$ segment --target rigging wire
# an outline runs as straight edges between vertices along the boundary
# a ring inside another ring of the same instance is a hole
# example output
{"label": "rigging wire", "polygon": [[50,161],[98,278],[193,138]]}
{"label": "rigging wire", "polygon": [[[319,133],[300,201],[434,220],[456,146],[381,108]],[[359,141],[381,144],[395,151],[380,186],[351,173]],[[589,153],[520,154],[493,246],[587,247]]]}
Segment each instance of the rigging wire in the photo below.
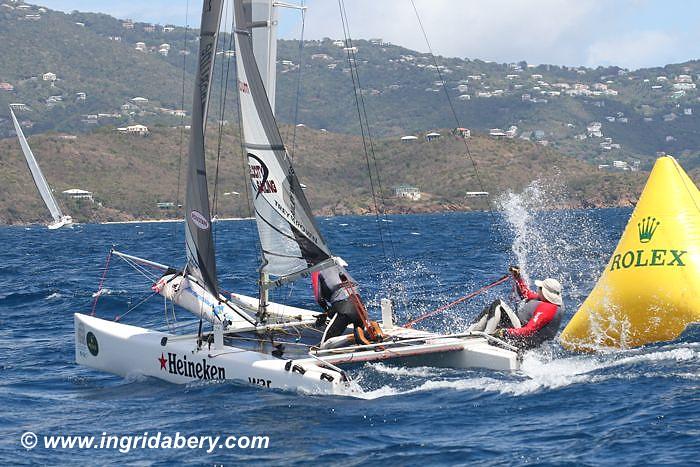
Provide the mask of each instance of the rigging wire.
{"label": "rigging wire", "polygon": [[[179,151],[177,170],[177,180],[176,199],[175,210],[176,218],[180,218],[180,198],[181,176],[181,171],[183,152],[184,126],[185,117],[184,112],[180,118]],[[185,87],[186,70],[188,45],[189,19],[189,0],[186,1],[185,27],[185,31],[183,43],[183,51],[184,49],[183,58],[181,84],[181,104],[180,108],[184,110],[185,94]],[[173,228],[176,235],[177,233],[178,223],[174,223]]]}
{"label": "rigging wire", "polygon": [[[362,89],[357,66],[357,62],[349,30],[349,24],[343,0],[338,0],[346,47],[347,56],[353,87],[355,101],[360,127],[365,157],[377,224],[384,258],[388,261],[383,228],[380,216],[384,216],[384,209],[385,201],[382,193],[380,192],[383,204],[381,210],[377,200],[377,196],[375,186],[375,177],[377,180],[377,185],[381,188],[380,175],[377,169],[376,157],[369,127],[369,123],[362,93]],[[393,242],[391,240],[390,229],[387,225],[387,238],[392,250],[393,258],[396,258]],[[372,174],[372,165],[370,158],[374,161],[375,171],[375,175]]]}
{"label": "rigging wire", "polygon": [[301,0],[301,12],[302,20],[299,44],[299,57],[298,55],[299,70],[297,77],[295,100],[293,108],[291,147],[290,153],[289,154],[293,163],[296,146],[296,126],[298,121],[299,99],[301,92],[301,79],[303,68],[303,50],[305,26],[306,11],[305,6],[305,0]]}
{"label": "rigging wire", "polygon": [[[234,75],[236,79],[235,105],[237,113],[238,137],[240,147],[241,161],[241,175],[243,178],[242,190],[245,194],[248,217],[253,217],[253,213],[252,202],[250,192],[250,169],[247,160],[247,153],[245,148],[242,121],[240,98],[239,94],[238,67],[238,52],[234,40],[232,49],[235,55],[234,70]],[[232,14],[231,27],[232,35],[236,33],[235,26],[235,19]],[[261,247],[258,242],[254,242],[258,247],[260,255],[262,255]]]}
{"label": "rigging wire", "polygon": [[[410,0],[422,33],[427,47],[432,59],[440,81],[449,105],[452,115],[458,128],[462,127],[461,126],[460,122],[453,103],[448,91],[445,80],[438,64],[437,58],[434,53],[416,6],[414,0]],[[483,183],[475,160],[472,155],[468,144],[466,138],[462,138],[466,150],[466,154],[471,162],[477,181],[482,192],[486,191]],[[488,201],[488,206],[491,216],[495,216],[492,206],[491,196],[489,194]]]}
{"label": "rigging wire", "polygon": [[[214,182],[214,188],[211,217],[215,217],[218,212],[218,192],[219,172],[221,156],[222,140],[225,119],[226,103],[229,85],[230,58],[226,59],[226,70],[224,74],[224,59],[227,57],[225,51],[230,49],[233,38],[233,27],[229,35],[229,49],[226,48],[226,21],[224,21],[224,31],[222,43],[222,54],[220,85],[220,100],[219,127],[217,147],[217,155]],[[228,19],[228,2],[226,2],[224,18]],[[215,228],[214,234],[217,232]]]}

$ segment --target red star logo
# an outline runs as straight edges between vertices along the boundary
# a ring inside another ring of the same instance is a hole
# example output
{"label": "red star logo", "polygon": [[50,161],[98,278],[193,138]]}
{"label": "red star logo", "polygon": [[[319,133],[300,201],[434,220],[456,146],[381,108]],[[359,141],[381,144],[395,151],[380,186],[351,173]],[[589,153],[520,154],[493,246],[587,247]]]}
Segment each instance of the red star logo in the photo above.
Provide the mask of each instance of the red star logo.
{"label": "red star logo", "polygon": [[166,367],[166,360],[163,353],[162,353],[160,358],[156,359],[160,362],[161,368],[161,369],[165,369]]}

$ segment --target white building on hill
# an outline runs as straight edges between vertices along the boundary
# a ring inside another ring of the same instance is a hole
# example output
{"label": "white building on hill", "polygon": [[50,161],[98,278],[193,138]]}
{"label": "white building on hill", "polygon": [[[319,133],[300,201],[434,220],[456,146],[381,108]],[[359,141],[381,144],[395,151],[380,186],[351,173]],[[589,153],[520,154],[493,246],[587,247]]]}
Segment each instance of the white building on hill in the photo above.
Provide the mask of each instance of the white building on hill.
{"label": "white building on hill", "polygon": [[421,193],[418,187],[407,185],[400,185],[395,188],[395,196],[398,198],[405,198],[409,199],[413,201],[420,200],[421,198]]}

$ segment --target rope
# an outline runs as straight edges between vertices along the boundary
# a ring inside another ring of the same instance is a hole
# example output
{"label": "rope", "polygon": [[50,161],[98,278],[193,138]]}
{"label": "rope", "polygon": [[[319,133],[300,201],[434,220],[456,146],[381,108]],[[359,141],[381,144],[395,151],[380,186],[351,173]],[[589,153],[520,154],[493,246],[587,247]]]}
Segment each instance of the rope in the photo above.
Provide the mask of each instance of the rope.
{"label": "rope", "polygon": [[98,300],[101,294],[106,277],[113,251],[113,249],[110,249],[108,254],[106,260],[104,268],[103,273],[99,282],[98,289],[94,297],[91,313],[91,316],[95,316],[95,313]]}
{"label": "rope", "polygon": [[[227,96],[228,90],[230,65],[231,59],[227,57],[226,62],[226,71],[224,75],[224,61],[221,62],[220,100],[219,127],[217,147],[217,155],[214,182],[212,209],[210,216],[213,218],[218,212],[218,191],[219,171],[221,156],[222,140]],[[224,21],[224,40],[222,40],[222,60],[226,58],[225,51],[231,49],[231,43],[233,40],[233,29],[229,36],[229,46],[227,50],[225,39],[226,25]],[[224,18],[228,18],[228,3],[226,3]]]}
{"label": "rope", "polygon": [[404,328],[410,328],[415,324],[437,314],[458,304],[466,301],[484,292],[489,289],[506,281],[511,277],[508,274],[495,281],[479,289],[460,298],[438,308],[430,312],[426,313],[411,321],[403,325]]}
{"label": "rope", "polygon": [[[180,217],[180,201],[181,171],[183,152],[184,126],[185,117],[183,113],[180,119],[179,152],[178,162],[177,185],[175,210],[176,218]],[[187,53],[183,53],[181,96],[181,104],[180,108],[184,111],[185,92],[186,65],[187,59]],[[183,50],[187,51],[187,37],[189,29],[188,19],[189,15],[189,0],[186,3],[186,21]],[[173,228],[176,234],[178,227],[178,223],[174,223]]]}
{"label": "rope", "polygon": [[[299,98],[301,91],[301,77],[303,69],[303,50],[305,26],[306,9],[301,10],[302,21],[299,44],[299,55],[298,59],[299,65],[299,71],[297,75],[296,91],[292,122],[292,132],[290,152],[290,159],[294,161],[296,137],[296,127],[298,120]],[[304,8],[305,0],[302,0],[301,7]]]}
{"label": "rope", "polygon": [[[426,43],[426,45],[431,56],[439,78],[450,108],[452,115],[457,126],[458,129],[461,125],[451,98],[447,89],[446,83],[439,66],[421,19],[415,4],[414,0],[410,0]],[[482,192],[486,191],[480,176],[476,162],[471,153],[466,138],[462,138],[466,151],[467,156],[471,162],[477,181]],[[493,209],[491,195],[489,194],[487,201],[490,214],[493,216],[495,215]]]}
{"label": "rope", "polygon": [[152,292],[154,293],[151,293],[132,307],[131,307],[122,315],[116,315],[114,319],[115,323],[119,321],[125,316],[136,308],[138,307],[158,293],[156,292]]}
{"label": "rope", "polygon": [[[349,25],[343,0],[338,0],[345,41],[348,63],[350,69],[355,101],[360,127],[368,174],[379,234],[383,253],[385,260],[388,260],[383,230],[381,224],[380,214],[383,213],[378,204],[370,160],[370,151],[367,140],[369,139],[376,168],[376,159],[371,141],[371,136],[367,119],[366,108],[364,112],[365,119],[363,123],[363,115],[364,101],[362,95],[362,89],[360,84],[356,58],[352,49],[352,39],[350,38]],[[367,126],[367,135],[365,132],[365,126]]]}

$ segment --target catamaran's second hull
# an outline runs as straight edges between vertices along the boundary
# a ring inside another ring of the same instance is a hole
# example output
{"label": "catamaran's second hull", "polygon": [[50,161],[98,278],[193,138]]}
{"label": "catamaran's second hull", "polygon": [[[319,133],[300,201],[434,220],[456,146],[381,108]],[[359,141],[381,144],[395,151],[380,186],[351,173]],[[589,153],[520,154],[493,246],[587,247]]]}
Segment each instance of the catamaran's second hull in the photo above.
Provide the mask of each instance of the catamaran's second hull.
{"label": "catamaran's second hull", "polygon": [[231,380],[268,389],[299,390],[310,393],[336,395],[360,395],[362,391],[354,383],[347,381],[344,375],[330,368],[321,367],[317,362],[306,360],[302,362],[286,359],[280,359],[262,353],[224,345],[219,348],[210,348],[206,343],[198,349],[196,337],[179,337],[167,333],[159,332],[76,313],[74,317],[75,323],[75,335],[76,363],[125,377],[133,375],[143,375],[181,384],[197,381],[223,381]]}

